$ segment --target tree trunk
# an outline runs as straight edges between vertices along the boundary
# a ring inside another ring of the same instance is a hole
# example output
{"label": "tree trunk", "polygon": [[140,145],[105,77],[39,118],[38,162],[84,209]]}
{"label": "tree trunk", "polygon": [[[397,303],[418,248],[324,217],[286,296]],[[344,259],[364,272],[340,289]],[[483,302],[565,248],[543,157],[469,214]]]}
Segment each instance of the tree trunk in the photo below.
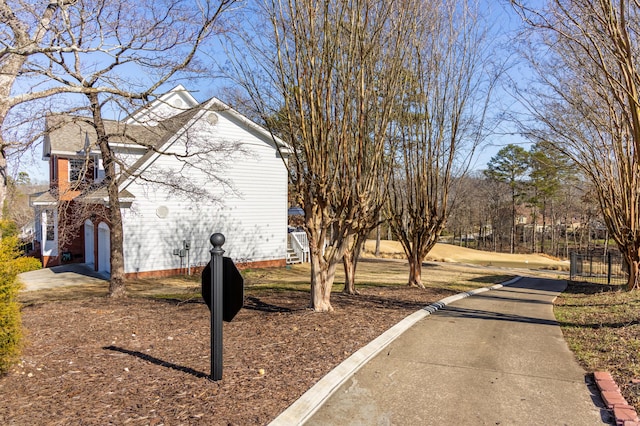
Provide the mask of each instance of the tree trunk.
{"label": "tree trunk", "polygon": [[352,237],[354,242],[348,245],[343,256],[343,262],[345,274],[345,285],[343,291],[346,294],[356,295],[360,293],[355,288],[355,278],[358,261],[366,240],[366,234],[364,235],[359,235]]}
{"label": "tree trunk", "polygon": [[627,286],[627,290],[631,291],[632,290],[636,290],[640,288],[640,262],[636,261],[629,264],[629,276]]}
{"label": "tree trunk", "polygon": [[569,256],[569,232],[567,226],[568,219],[565,215],[565,251],[564,255],[566,260]]}
{"label": "tree trunk", "polygon": [[[4,203],[7,195],[7,182],[8,174],[6,157],[9,145],[2,136],[2,130],[4,122],[11,107],[11,93],[15,80],[27,59],[27,55],[10,53],[3,56],[0,66],[0,220],[3,216]],[[41,42],[49,28],[50,21],[58,6],[58,2],[50,1],[39,21],[35,23],[36,31],[31,38],[26,28],[15,15],[9,6],[4,1],[0,6],[0,14],[3,18],[5,24],[12,28],[14,36],[13,45],[17,50],[26,49],[31,45],[35,45]]]}
{"label": "tree trunk", "polygon": [[545,247],[546,239],[545,241],[546,231],[546,223],[547,219],[546,210],[547,210],[546,205],[546,198],[543,202],[542,215],[542,228],[541,237],[540,248],[540,252],[544,254],[545,252]]}
{"label": "tree trunk", "polygon": [[[4,215],[4,210],[7,193],[7,168],[6,153],[4,149],[0,147],[0,219],[2,219]],[[2,138],[0,135],[0,146],[2,146]],[[2,239],[2,235],[0,233],[0,239]]]}
{"label": "tree trunk", "polygon": [[413,252],[412,255],[408,256],[409,270],[409,275],[408,286],[413,287],[425,288],[421,280],[421,273],[422,259],[419,259],[420,256]]}
{"label": "tree trunk", "polygon": [[513,254],[515,253],[515,242],[516,220],[516,200],[515,189],[512,189],[512,218],[511,222],[510,243],[510,253]]}
{"label": "tree trunk", "polygon": [[380,257],[381,234],[381,223],[379,223],[376,229],[376,240],[375,253],[375,257]]}
{"label": "tree trunk", "polygon": [[343,258],[343,263],[345,275],[345,281],[344,286],[343,293],[353,295],[359,294],[355,288],[355,277],[357,260],[357,256],[354,250],[349,249],[345,251]]}
{"label": "tree trunk", "polygon": [[[531,236],[532,238],[531,252],[534,254],[537,252],[537,246],[536,248],[537,242],[536,234],[537,230],[537,210],[535,206],[534,206],[532,214],[533,218],[533,223]],[[524,232],[524,227],[523,229],[523,234]]]}
{"label": "tree trunk", "polygon": [[334,276],[330,274],[328,266],[324,260],[319,256],[310,255],[311,269],[311,308],[317,312],[328,312],[333,311],[330,301],[330,297]]}
{"label": "tree trunk", "polygon": [[640,289],[640,241],[637,240],[633,242],[629,242],[627,247],[622,253],[629,268],[629,273],[627,285],[627,290],[631,291]]}
{"label": "tree trunk", "polygon": [[492,223],[492,238],[493,248],[493,252],[497,252],[497,247],[496,232],[496,228],[495,223]]}
{"label": "tree trunk", "polygon": [[105,179],[107,182],[107,189],[109,201],[109,206],[108,213],[110,224],[110,273],[109,296],[113,298],[120,298],[126,296],[126,290],[124,276],[123,235],[122,217],[120,207],[118,181],[116,174],[115,160],[109,143],[109,139],[104,126],[97,94],[90,94],[88,97],[90,101],[93,114],[93,119],[97,137],[97,142],[100,149],[105,171]]}
{"label": "tree trunk", "polygon": [[8,176],[7,159],[7,151],[10,145],[3,138],[2,132],[4,121],[9,111],[9,99],[14,80],[17,74],[24,63],[25,59],[23,57],[15,55],[7,55],[7,58],[4,58],[2,66],[0,68],[0,219],[4,218],[3,217],[5,201],[7,196],[7,180]]}
{"label": "tree trunk", "polygon": [[118,185],[114,182],[109,182],[108,192],[110,201],[109,216],[111,222],[110,243],[111,244],[110,251],[111,264],[110,271],[109,296],[113,298],[126,297],[126,290],[124,276],[123,233],[122,218],[119,201]]}
{"label": "tree trunk", "polygon": [[343,237],[333,241],[333,245],[325,247],[324,245],[327,228],[323,226],[322,213],[309,208],[309,211],[305,211],[305,217],[309,242],[311,270],[311,295],[310,307],[317,312],[326,312],[333,311],[330,301],[331,292],[335,277],[337,265],[343,256],[347,241]]}

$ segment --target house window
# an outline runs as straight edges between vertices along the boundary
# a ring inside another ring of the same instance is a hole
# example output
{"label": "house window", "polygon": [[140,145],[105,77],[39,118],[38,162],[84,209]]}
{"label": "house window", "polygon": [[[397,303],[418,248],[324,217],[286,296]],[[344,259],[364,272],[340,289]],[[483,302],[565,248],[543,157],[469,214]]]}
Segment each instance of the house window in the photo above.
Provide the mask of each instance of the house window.
{"label": "house window", "polygon": [[49,241],[55,241],[55,227],[54,212],[51,210],[46,210],[45,213],[46,236],[46,240]]}
{"label": "house window", "polygon": [[58,177],[58,167],[57,163],[58,159],[56,156],[52,156],[52,159],[50,163],[50,167],[51,167],[50,171],[51,175],[51,179],[52,181],[56,181]]}
{"label": "house window", "polygon": [[99,182],[103,180],[105,176],[105,172],[103,164],[102,159],[97,159],[97,160],[94,164],[94,181]]}
{"label": "house window", "polygon": [[81,159],[69,159],[69,182],[75,182],[81,180],[83,180],[86,173],[85,166],[85,160]]}

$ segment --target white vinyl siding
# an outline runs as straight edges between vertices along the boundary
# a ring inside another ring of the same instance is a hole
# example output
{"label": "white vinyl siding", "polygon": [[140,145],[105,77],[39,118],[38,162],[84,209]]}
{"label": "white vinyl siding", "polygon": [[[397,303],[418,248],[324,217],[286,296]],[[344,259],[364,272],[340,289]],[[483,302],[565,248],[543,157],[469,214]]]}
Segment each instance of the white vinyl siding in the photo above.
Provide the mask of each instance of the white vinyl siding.
{"label": "white vinyl siding", "polygon": [[[195,168],[188,170],[189,182],[199,182],[219,199],[215,202],[204,199],[194,201],[186,199],[165,186],[136,181],[126,188],[136,196],[130,209],[124,209],[125,272],[140,272],[173,269],[187,266],[186,260],[174,255],[174,250],[183,248],[183,240],[191,242],[190,266],[204,265],[209,259],[211,246],[208,239],[214,231],[223,233],[227,239],[224,245],[225,255],[242,262],[249,262],[284,259],[286,255],[287,197],[287,174],[285,166],[272,143],[229,120],[223,112],[214,126],[204,119],[197,123],[202,126],[201,133],[214,138],[219,142],[233,144],[240,143],[242,148],[231,155],[226,154],[217,162],[219,169],[214,170],[220,178],[231,182],[232,190],[226,189],[222,185]],[[150,175],[163,170],[178,170],[183,166],[172,156],[159,156],[147,170]],[[172,149],[179,151],[183,145],[177,142]]]}

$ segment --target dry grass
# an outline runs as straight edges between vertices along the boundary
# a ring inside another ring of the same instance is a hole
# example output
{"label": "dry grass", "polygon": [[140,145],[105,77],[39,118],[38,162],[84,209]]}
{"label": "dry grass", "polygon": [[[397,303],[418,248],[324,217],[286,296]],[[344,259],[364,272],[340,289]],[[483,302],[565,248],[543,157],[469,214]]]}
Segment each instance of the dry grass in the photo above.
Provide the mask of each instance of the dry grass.
{"label": "dry grass", "polygon": [[[525,274],[558,277],[549,271],[565,269],[565,262],[540,255],[514,255],[481,251],[445,244],[437,244],[425,260],[423,267],[423,284],[430,288],[446,288],[451,291],[464,291],[507,280],[513,276],[513,271],[502,271],[500,267],[523,268]],[[408,277],[408,268],[400,244],[395,241],[381,241],[381,258],[373,257],[375,241],[369,240],[358,266],[356,279],[358,286],[389,286],[406,284]],[[298,264],[280,268],[248,269],[243,271],[246,288],[304,291],[309,291],[310,264]],[[199,297],[200,276],[190,276],[156,279],[136,279],[127,281],[127,291],[130,296],[137,297],[159,296],[184,298]],[[91,284],[85,284],[21,293],[20,302],[27,304],[47,300],[72,300],[107,296],[107,282],[94,280]],[[339,266],[333,290],[337,292],[342,291],[344,283],[344,271]]]}
{"label": "dry grass", "polygon": [[[511,272],[493,268],[485,268],[469,265],[430,262],[423,265],[423,282],[426,287],[445,289],[451,292],[460,292],[505,281],[514,276]],[[245,282],[245,288],[252,291],[269,290],[294,291],[308,292],[310,288],[310,264],[298,264],[280,268],[247,269],[242,272]],[[178,276],[167,278],[127,280],[127,294],[132,297],[176,298],[182,299],[199,298],[200,276]],[[400,286],[406,284],[408,277],[408,269],[406,261],[387,259],[365,259],[359,261],[357,273],[357,288]],[[95,281],[87,284],[25,292],[20,293],[20,303],[29,304],[59,300],[77,300],[95,297],[106,297],[109,283]],[[337,272],[333,292],[341,292],[344,285],[344,272],[339,268]]]}
{"label": "dry grass", "polygon": [[[137,297],[145,297],[172,294],[192,294],[200,291],[200,276],[194,276],[188,277],[184,276],[177,277],[146,279],[128,280],[126,284],[127,292],[130,296]],[[91,280],[91,283],[73,285],[20,293],[19,299],[21,303],[26,304],[37,303],[46,301],[69,300],[80,300],[95,297],[106,297],[108,293],[108,281]]]}
{"label": "dry grass", "polygon": [[512,276],[510,271],[473,265],[428,262],[424,264],[425,290],[406,287],[408,269],[405,260],[363,259],[358,267],[359,297],[340,294],[343,273],[339,270],[331,301],[335,311],[327,315],[313,314],[308,308],[310,265],[297,265],[285,268],[245,270],[245,305],[233,322],[224,324],[225,346],[225,380],[211,384],[206,377],[209,370],[210,316],[199,295],[200,280],[196,277],[132,280],[127,283],[129,298],[117,300],[106,299],[107,282],[95,280],[90,284],[21,293],[24,323],[30,341],[19,364],[0,380],[4,398],[0,411],[1,424],[230,424],[266,424],[336,365],[411,313],[451,294],[504,281]]}
{"label": "dry grass", "polygon": [[631,383],[633,379],[640,379],[640,294],[636,292],[626,292],[623,287],[584,283],[570,283],[568,288],[556,301],[555,314],[562,327],[565,338],[578,360],[587,371],[609,371],[615,378],[628,402],[640,410],[640,384]]}
{"label": "dry grass", "polygon": [[[356,297],[339,294],[344,280],[342,270],[338,270],[332,301],[336,312],[325,315],[312,314],[307,308],[310,270],[308,265],[296,265],[285,268],[245,270],[245,307],[231,323],[225,323],[225,381],[212,385],[204,376],[208,371],[209,315],[199,296],[199,277],[180,277],[128,281],[127,286],[130,297],[124,300],[106,299],[107,283],[99,280],[89,284],[20,293],[25,321],[31,343],[26,349],[21,363],[7,376],[0,379],[6,401],[0,409],[0,424],[103,424],[110,421],[119,424],[265,424],[337,364],[403,318],[420,308],[449,295],[507,280],[514,274],[513,270],[470,264],[424,262],[423,268],[425,290],[405,287],[408,274],[407,262],[403,260],[365,258],[359,263],[357,281],[362,294]],[[556,277],[557,273],[527,270],[518,273]],[[193,298],[198,303],[182,303]]]}
{"label": "dry grass", "polygon": [[[465,291],[507,280],[514,275],[509,272],[492,269],[474,267],[469,265],[427,263],[423,265],[423,284],[430,288],[445,288],[452,291]],[[279,269],[251,269],[243,271],[247,288],[281,289],[288,290],[309,291],[310,264],[298,264]],[[364,258],[359,261],[357,269],[356,282],[356,287],[381,287],[406,285],[408,278],[408,267],[406,261],[391,259],[380,259]],[[344,272],[340,267],[337,272],[333,292],[341,292],[344,285]]]}
{"label": "dry grass", "polygon": [[[426,261],[431,261],[451,263],[465,263],[486,266],[492,266],[518,268],[556,270],[569,270],[569,265],[568,261],[564,261],[542,254],[516,254],[500,253],[481,251],[463,247],[448,244],[438,243],[425,258]],[[384,258],[405,259],[400,243],[396,241],[381,241],[380,256]],[[374,257],[375,245],[375,241],[371,240],[366,242],[364,257]]]}

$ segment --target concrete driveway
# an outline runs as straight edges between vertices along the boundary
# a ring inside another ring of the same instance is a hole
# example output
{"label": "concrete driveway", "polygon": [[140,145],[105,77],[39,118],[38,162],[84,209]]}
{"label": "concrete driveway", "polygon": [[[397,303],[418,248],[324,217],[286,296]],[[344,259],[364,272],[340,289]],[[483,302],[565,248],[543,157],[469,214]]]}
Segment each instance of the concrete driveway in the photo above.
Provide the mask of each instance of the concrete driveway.
{"label": "concrete driveway", "polygon": [[70,264],[21,273],[18,277],[23,282],[23,287],[22,291],[30,291],[67,286],[90,284],[94,283],[98,284],[100,283],[104,284],[109,278],[109,274],[96,272],[90,267],[85,264]]}
{"label": "concrete driveway", "polygon": [[456,301],[419,321],[382,350],[326,398],[318,389],[317,410],[305,421],[296,421],[295,403],[271,424],[342,425],[595,425],[609,424],[609,413],[597,404],[599,397],[585,382],[585,371],[579,366],[564,340],[561,330],[553,314],[553,300],[567,286],[565,281],[534,278],[525,278],[514,284]]}

